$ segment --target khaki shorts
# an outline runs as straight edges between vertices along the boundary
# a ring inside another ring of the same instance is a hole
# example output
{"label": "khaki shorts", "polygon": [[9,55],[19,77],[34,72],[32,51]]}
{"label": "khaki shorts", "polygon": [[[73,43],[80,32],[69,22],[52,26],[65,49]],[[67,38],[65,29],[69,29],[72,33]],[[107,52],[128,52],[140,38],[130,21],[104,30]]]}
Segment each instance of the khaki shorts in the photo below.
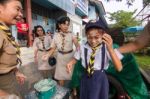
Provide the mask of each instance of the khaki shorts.
{"label": "khaki shorts", "polygon": [[14,94],[20,97],[21,97],[20,93],[19,93],[17,85],[18,85],[17,80],[16,82],[16,77],[14,73],[14,71],[12,71],[6,74],[0,74],[0,89],[8,93],[9,94]]}

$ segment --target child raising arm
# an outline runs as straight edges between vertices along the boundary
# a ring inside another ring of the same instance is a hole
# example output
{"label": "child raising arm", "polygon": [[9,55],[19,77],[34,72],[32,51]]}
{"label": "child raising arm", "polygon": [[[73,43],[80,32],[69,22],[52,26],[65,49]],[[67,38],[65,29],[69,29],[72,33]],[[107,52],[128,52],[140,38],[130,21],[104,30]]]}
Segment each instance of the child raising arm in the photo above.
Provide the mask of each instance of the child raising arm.
{"label": "child raising arm", "polygon": [[73,59],[67,64],[67,72],[71,73],[72,67],[77,61],[81,59],[82,63],[82,65],[85,69],[85,71],[81,79],[80,94],[80,99],[108,99],[108,92],[109,90],[108,85],[109,87],[108,82],[105,72],[103,72],[104,70],[108,68],[109,62],[111,59],[114,64],[117,71],[121,71],[122,69],[122,64],[120,60],[123,56],[115,49],[115,51],[112,46],[113,42],[110,35],[107,34],[105,29],[102,24],[98,21],[91,21],[86,25],[85,29],[86,33],[87,41],[86,43],[81,45],[79,50],[77,50],[75,54]]}

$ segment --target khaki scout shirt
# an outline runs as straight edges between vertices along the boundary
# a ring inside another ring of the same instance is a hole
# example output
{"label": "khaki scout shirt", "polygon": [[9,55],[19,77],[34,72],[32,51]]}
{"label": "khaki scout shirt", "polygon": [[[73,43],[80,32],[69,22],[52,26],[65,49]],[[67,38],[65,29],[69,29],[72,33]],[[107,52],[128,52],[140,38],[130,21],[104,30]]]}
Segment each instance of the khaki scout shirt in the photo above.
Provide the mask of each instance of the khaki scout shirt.
{"label": "khaki scout shirt", "polygon": [[[67,33],[62,33],[66,36],[63,38],[65,38],[64,42],[64,46],[62,45],[63,41],[62,35],[61,34],[62,32],[58,33],[55,34],[53,39],[51,45],[52,48],[56,48],[57,46],[58,51],[62,51],[66,52],[72,50],[73,48],[73,39],[74,35],[73,34],[69,32]],[[64,48],[64,50],[61,49]]]}
{"label": "khaki scout shirt", "polygon": [[0,30],[0,74],[4,74],[9,72],[13,69],[16,68],[17,62],[16,50],[15,49],[11,43],[7,40],[7,36],[6,36],[4,31]]}
{"label": "khaki scout shirt", "polygon": [[36,49],[46,50],[50,49],[50,47],[52,39],[50,36],[44,36],[44,45],[45,49],[43,49],[43,45],[41,39],[40,41],[39,37],[36,37],[33,44],[33,48]]}

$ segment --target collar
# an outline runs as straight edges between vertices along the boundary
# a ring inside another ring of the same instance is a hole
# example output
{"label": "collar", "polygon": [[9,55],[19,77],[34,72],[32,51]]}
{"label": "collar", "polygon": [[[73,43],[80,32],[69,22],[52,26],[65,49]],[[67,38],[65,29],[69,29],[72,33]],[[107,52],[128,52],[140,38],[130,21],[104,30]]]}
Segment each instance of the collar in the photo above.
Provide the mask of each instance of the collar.
{"label": "collar", "polygon": [[5,30],[10,30],[10,29],[4,22],[0,21],[0,25],[1,24],[5,26]]}
{"label": "collar", "polygon": [[70,32],[65,32],[65,33],[61,31],[58,33],[65,36]]}
{"label": "collar", "polygon": [[[91,49],[92,51],[92,47],[87,43],[89,42],[86,42],[83,47],[89,49]],[[102,47],[102,42],[99,46],[98,44],[99,48],[96,49],[101,49]]]}

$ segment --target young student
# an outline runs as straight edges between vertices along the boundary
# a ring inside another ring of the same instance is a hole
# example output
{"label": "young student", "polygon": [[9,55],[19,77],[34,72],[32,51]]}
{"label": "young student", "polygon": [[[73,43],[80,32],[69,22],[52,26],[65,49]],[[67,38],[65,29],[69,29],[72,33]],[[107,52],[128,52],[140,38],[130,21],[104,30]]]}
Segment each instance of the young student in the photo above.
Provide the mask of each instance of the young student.
{"label": "young student", "polygon": [[[114,67],[114,66],[111,61],[108,69],[106,70],[107,74],[111,75],[112,76],[117,80],[120,82],[124,89],[127,93],[128,94],[121,93],[117,93],[118,96],[114,99],[132,99],[148,99],[148,92],[145,84],[142,78],[139,70],[138,65],[135,59],[133,54],[131,53],[126,53],[121,61],[122,61],[123,69],[121,72],[117,72]],[[79,60],[76,64],[74,68],[74,70],[71,82],[71,88],[73,88],[75,89],[73,93],[74,96],[78,96],[79,94],[79,90],[81,77],[84,70],[83,66],[81,64],[81,60]],[[110,36],[111,34],[114,43],[113,46],[114,48],[118,48],[118,47],[123,45],[124,43],[124,36],[122,32],[121,33],[122,29],[117,29],[110,31]],[[115,36],[118,35],[118,33],[117,32],[119,32],[119,38]],[[129,97],[131,98],[126,98]]]}
{"label": "young student", "polygon": [[81,79],[80,88],[80,99],[108,99],[109,86],[107,78],[104,70],[108,68],[109,62],[109,60],[112,60],[115,65],[115,67],[117,71],[121,71],[122,69],[122,65],[120,60],[123,56],[116,50],[113,49],[112,44],[113,42],[111,38],[106,32],[105,28],[103,26],[99,21],[92,20],[88,22],[85,28],[85,30],[87,38],[87,43],[84,44],[80,46],[80,50],[77,50],[75,54],[73,59],[67,64],[67,69],[69,73],[70,73],[74,64],[81,58],[82,62],[82,65],[85,69],[85,71]]}
{"label": "young student", "polygon": [[18,23],[17,21],[16,27],[17,25],[18,36],[17,34],[18,42],[20,45],[21,46],[27,46],[27,39],[29,26],[28,25],[26,22],[26,18],[22,18]]}
{"label": "young student", "polygon": [[63,16],[62,16],[58,18],[56,28],[59,31],[54,35],[53,40],[51,45],[51,49],[47,55],[43,56],[43,60],[45,60],[49,57],[51,57],[51,56],[54,52],[56,50],[58,51],[57,56],[57,60],[56,58],[57,62],[56,65],[55,76],[54,76],[58,81],[59,85],[64,86],[66,80],[71,80],[72,73],[68,74],[66,68],[67,63],[71,60],[74,54],[73,49],[73,44],[75,44],[76,48],[79,46],[78,42],[76,38],[72,33],[68,31],[70,23],[70,21],[69,17]]}
{"label": "young student", "polygon": [[48,60],[44,61],[42,60],[42,56],[49,53],[47,52],[50,50],[51,42],[52,40],[50,36],[46,36],[45,33],[45,32],[42,26],[39,25],[35,27],[35,33],[36,37],[33,44],[34,52],[34,58],[36,63],[38,63],[38,69],[41,73],[44,78],[48,78],[53,76],[52,69],[53,71],[53,67],[48,64]]}
{"label": "young student", "polygon": [[[21,84],[23,84],[24,83],[25,77],[22,73],[20,73],[17,67],[17,64],[21,65],[20,52],[19,46],[18,45],[14,40],[12,34],[10,30],[11,25],[16,25],[17,21],[21,19],[23,15],[22,14],[22,9],[21,0],[0,0],[0,88],[1,92],[0,93],[2,92],[10,94],[14,94],[18,96],[21,98],[20,93],[17,88],[17,86],[19,82]],[[17,79],[18,81],[18,83],[17,84]]]}

